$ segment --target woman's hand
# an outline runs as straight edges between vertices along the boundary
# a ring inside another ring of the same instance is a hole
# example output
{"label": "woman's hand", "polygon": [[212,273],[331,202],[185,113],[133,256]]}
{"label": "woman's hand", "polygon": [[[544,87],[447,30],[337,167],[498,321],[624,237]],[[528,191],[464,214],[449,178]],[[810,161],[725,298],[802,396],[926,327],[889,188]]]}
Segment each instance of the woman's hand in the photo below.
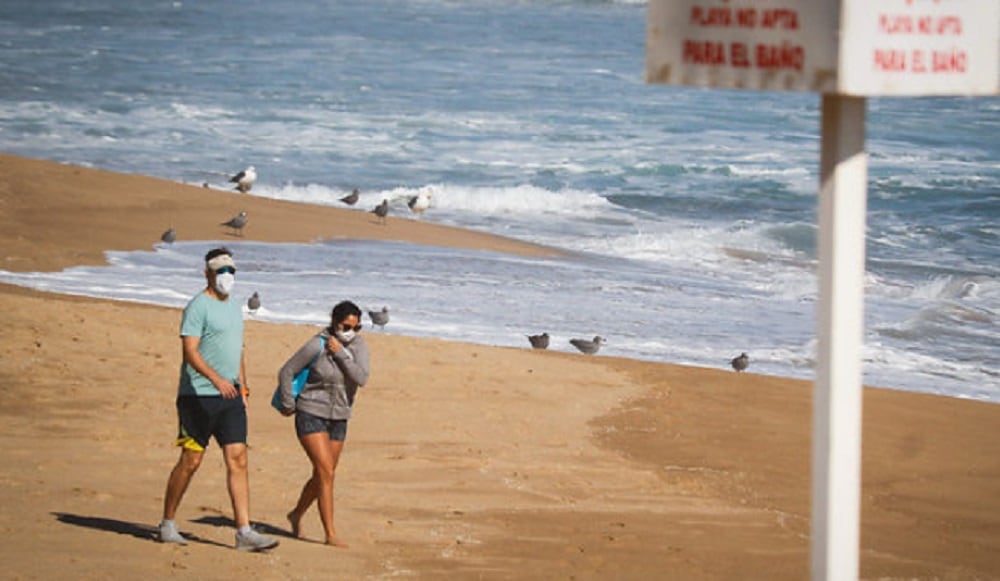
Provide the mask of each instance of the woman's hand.
{"label": "woman's hand", "polygon": [[331,335],[331,336],[327,342],[327,351],[332,355],[344,347],[342,345],[336,337]]}

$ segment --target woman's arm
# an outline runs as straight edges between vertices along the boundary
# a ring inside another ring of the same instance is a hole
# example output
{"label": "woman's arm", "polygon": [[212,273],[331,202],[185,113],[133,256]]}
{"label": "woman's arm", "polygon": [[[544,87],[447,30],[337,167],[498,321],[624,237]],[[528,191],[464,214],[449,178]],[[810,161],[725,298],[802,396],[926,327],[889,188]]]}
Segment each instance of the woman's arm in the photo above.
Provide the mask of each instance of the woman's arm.
{"label": "woman's arm", "polygon": [[289,358],[279,371],[278,380],[281,396],[283,411],[295,411],[295,398],[292,393],[292,382],[295,376],[303,369],[309,366],[322,349],[319,337],[314,336]]}
{"label": "woman's arm", "polygon": [[[370,371],[369,356],[367,345],[363,337],[359,336],[347,347],[336,350],[332,354],[335,361],[344,374],[346,378],[358,385],[359,387],[364,385],[368,380]],[[346,349],[350,351],[350,354],[345,353]]]}

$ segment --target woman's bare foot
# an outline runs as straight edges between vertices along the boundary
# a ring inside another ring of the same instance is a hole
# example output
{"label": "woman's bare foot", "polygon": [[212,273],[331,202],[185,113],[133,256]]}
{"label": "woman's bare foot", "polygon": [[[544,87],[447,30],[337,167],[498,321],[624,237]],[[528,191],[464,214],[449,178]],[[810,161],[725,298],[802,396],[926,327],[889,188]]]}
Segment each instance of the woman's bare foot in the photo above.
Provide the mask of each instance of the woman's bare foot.
{"label": "woman's bare foot", "polygon": [[294,510],[289,512],[286,516],[291,526],[292,535],[297,538],[302,538],[301,533],[300,525],[301,521],[301,515],[298,515]]}
{"label": "woman's bare foot", "polygon": [[339,548],[345,548],[343,549],[350,548],[348,544],[340,540],[336,536],[331,538],[327,538],[325,544],[331,546]]}

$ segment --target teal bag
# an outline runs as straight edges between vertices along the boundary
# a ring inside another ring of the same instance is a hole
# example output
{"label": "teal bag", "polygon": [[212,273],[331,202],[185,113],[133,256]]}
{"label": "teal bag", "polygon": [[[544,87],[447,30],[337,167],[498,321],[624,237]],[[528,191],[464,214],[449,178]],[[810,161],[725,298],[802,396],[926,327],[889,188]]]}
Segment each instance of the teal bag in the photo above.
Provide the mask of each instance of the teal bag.
{"label": "teal bag", "polygon": [[[297,398],[307,381],[309,373],[311,368],[316,362],[326,346],[326,338],[320,335],[321,347],[320,352],[314,357],[312,361],[295,375],[292,382],[292,391],[293,397]],[[282,410],[281,401],[280,384],[275,390],[270,404],[279,412]]]}

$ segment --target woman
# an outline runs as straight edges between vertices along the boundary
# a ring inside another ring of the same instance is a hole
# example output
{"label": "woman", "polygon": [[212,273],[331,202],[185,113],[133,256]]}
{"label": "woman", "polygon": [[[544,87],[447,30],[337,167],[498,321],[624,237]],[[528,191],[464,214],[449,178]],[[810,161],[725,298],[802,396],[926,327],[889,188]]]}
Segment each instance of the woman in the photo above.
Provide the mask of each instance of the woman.
{"label": "woman", "polygon": [[[301,519],[314,500],[318,500],[319,511],[326,538],[325,544],[347,548],[338,538],[333,523],[333,492],[334,474],[344,443],[347,427],[357,389],[365,384],[369,375],[369,352],[361,331],[360,319],[362,312],[358,306],[349,301],[344,301],[333,307],[330,326],[311,339],[286,362],[279,373],[282,413],[287,416],[295,414],[296,434],[313,467],[311,478],[303,486],[297,505],[287,516],[294,535],[301,538]],[[306,367],[310,368],[308,378],[297,398],[292,396],[292,380],[297,373]]]}

